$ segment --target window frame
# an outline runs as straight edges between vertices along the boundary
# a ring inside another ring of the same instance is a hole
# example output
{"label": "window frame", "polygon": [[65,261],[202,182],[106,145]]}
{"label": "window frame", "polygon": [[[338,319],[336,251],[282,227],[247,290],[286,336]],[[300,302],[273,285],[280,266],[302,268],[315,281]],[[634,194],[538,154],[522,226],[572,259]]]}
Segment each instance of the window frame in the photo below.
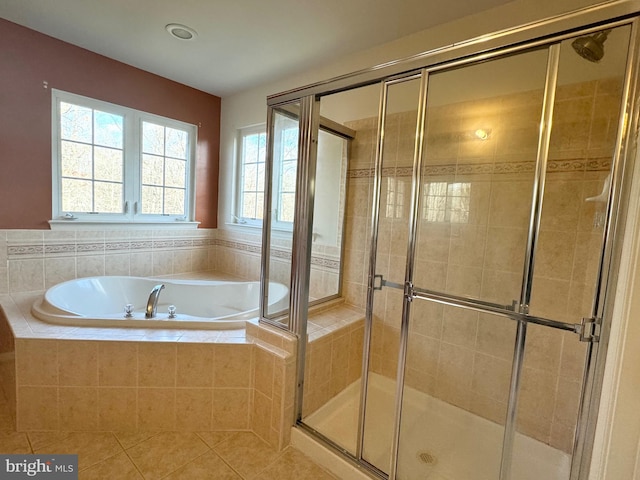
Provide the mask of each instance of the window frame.
{"label": "window frame", "polygon": [[[197,226],[198,222],[194,222],[195,210],[195,165],[197,138],[197,126],[192,124],[92,98],[52,88],[52,219],[49,223],[54,228],[66,224],[105,225],[112,224],[175,225],[184,228],[191,226]],[[123,208],[121,213],[66,212],[62,208],[62,172],[60,104],[63,102],[115,114],[123,117]],[[142,128],[143,122],[151,123],[165,127],[186,131],[188,135],[185,180],[185,215],[155,214],[145,214],[141,213],[142,197],[142,163],[143,141]]]}

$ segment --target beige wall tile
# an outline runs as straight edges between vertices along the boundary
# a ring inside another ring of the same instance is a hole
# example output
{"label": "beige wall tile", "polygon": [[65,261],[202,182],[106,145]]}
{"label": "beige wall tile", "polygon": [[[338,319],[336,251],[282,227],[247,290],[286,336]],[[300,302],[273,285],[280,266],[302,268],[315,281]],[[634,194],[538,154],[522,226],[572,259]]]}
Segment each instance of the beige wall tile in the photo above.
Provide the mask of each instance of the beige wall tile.
{"label": "beige wall tile", "polygon": [[61,430],[72,431],[93,431],[97,430],[98,422],[98,396],[96,387],[59,387],[58,393],[59,405],[59,424]]}
{"label": "beige wall tile", "polygon": [[516,227],[492,227],[488,228],[487,233],[488,238],[487,243],[484,262],[485,268],[489,269],[505,271],[517,273],[521,273],[523,269],[527,238],[526,223]]}
{"label": "beige wall tile", "polygon": [[58,391],[57,387],[32,387],[25,386],[18,387],[17,396],[18,400],[17,407],[17,429],[20,431],[43,430],[58,430],[60,426],[59,422],[58,407]]}
{"label": "beige wall tile", "polygon": [[130,256],[128,252],[124,254],[115,254],[105,255],[105,275],[130,275]]}
{"label": "beige wall tile", "polygon": [[449,265],[447,271],[447,278],[446,287],[448,292],[455,295],[478,297],[480,293],[482,282],[482,269],[474,267],[464,267],[453,265]]}
{"label": "beige wall tile", "polygon": [[539,279],[535,275],[530,306],[530,313],[534,315],[563,320],[566,318],[570,289],[570,284],[568,281],[548,279]]}
{"label": "beige wall tile", "polygon": [[348,331],[341,335],[336,335],[332,343],[332,348],[330,361],[331,363],[331,392],[332,396],[337,394],[347,387],[348,384],[350,348],[350,336]]}
{"label": "beige wall tile", "polygon": [[443,314],[443,326],[442,341],[450,344],[472,348],[475,347],[478,328],[478,321],[479,313],[454,307],[445,306]]}
{"label": "beige wall tile", "polygon": [[77,277],[80,278],[96,276],[101,276],[105,274],[105,266],[104,255],[79,255],[76,259],[76,267]]}
{"label": "beige wall tile", "polygon": [[407,361],[407,365],[411,366],[416,369],[434,377],[436,376],[437,372],[440,347],[440,342],[434,339],[420,335],[415,334],[409,336],[408,340]]}
{"label": "beige wall tile", "polygon": [[57,367],[57,342],[53,340],[17,339],[15,344],[16,348],[16,380],[18,385],[57,385],[58,380]]}
{"label": "beige wall tile", "polygon": [[153,250],[152,271],[152,275],[169,275],[173,273],[173,251],[163,251]]}
{"label": "beige wall tile", "polygon": [[486,225],[460,224],[451,226],[450,252],[450,261],[455,264],[479,267],[483,265],[484,261],[487,232]]}
{"label": "beige wall tile", "polygon": [[496,177],[491,193],[489,224],[494,227],[513,227],[522,228],[522,226],[527,225],[530,213],[531,197],[533,177],[528,181],[510,181],[512,182],[498,181],[502,178]]}
{"label": "beige wall tile", "polygon": [[[266,442],[271,444],[270,439],[270,432],[271,428],[273,404],[272,400],[257,390],[254,394],[253,405],[251,415],[251,427],[254,433],[264,440]],[[277,448],[277,445],[271,445]]]}
{"label": "beige wall tile", "polygon": [[40,258],[38,259],[8,260],[9,293],[16,293],[32,291],[41,291],[45,289],[44,272],[44,259]]}
{"label": "beige wall tile", "polygon": [[558,382],[557,393],[553,418],[554,423],[561,423],[567,425],[575,425],[578,414],[582,387],[581,382],[578,381],[581,377],[575,378],[560,377]]}
{"label": "beige wall tile", "polygon": [[176,390],[173,388],[138,388],[138,399],[137,422],[139,430],[174,430],[176,425],[175,420]]}
{"label": "beige wall tile", "polygon": [[94,386],[98,384],[98,343],[73,340],[71,341],[58,341],[58,373],[59,385],[70,386]]}
{"label": "beige wall tile", "polygon": [[46,258],[44,263],[45,273],[45,288],[49,288],[62,282],[76,278],[76,257],[63,257],[61,258]]}
{"label": "beige wall tile", "polygon": [[584,371],[586,359],[587,343],[580,342],[574,333],[570,332],[563,332],[562,335],[563,339],[563,343],[561,359],[560,374],[563,376],[571,378],[581,378]]}
{"label": "beige wall tile", "polygon": [[519,299],[522,279],[522,272],[509,272],[486,269],[484,268],[482,282],[481,297],[483,300],[506,305],[511,305],[514,300]]}
{"label": "beige wall tile", "polygon": [[510,383],[512,366],[512,362],[508,360],[504,360],[484,354],[476,354],[474,358],[473,373],[472,383],[471,387],[475,396],[476,393],[506,405],[509,398]]}
{"label": "beige wall tile", "polygon": [[471,399],[470,410],[473,413],[500,425],[504,425],[507,411],[507,404],[495,400],[478,394],[474,394]]}
{"label": "beige wall tile", "polygon": [[138,385],[142,387],[174,387],[176,384],[176,378],[177,348],[175,343],[140,343],[138,346]]}
{"label": "beige wall tile", "polygon": [[471,394],[470,390],[473,370],[473,351],[465,348],[443,343],[440,349],[440,353],[438,363],[438,371],[436,381],[436,392],[437,396],[458,406],[468,409]]}
{"label": "beige wall tile", "polygon": [[311,347],[307,359],[309,367],[309,376],[307,380],[312,388],[317,389],[329,383],[331,379],[331,356],[332,346],[330,337],[325,337],[311,344]]}
{"label": "beige wall tile", "polygon": [[525,366],[550,373],[557,374],[559,368],[562,346],[562,337],[558,331],[542,326],[532,324],[527,327],[525,362]]}
{"label": "beige wall tile", "polygon": [[254,380],[254,388],[270,399],[273,395],[274,367],[275,364],[273,355],[259,346],[256,346],[254,350],[255,371]]}
{"label": "beige wall tile", "polygon": [[247,387],[251,386],[251,371],[253,345],[215,345],[214,356],[214,387]]}
{"label": "beige wall tile", "polygon": [[176,429],[180,431],[207,431],[211,429],[212,396],[213,390],[209,388],[180,388],[176,390]]}
{"label": "beige wall tile", "polygon": [[98,391],[98,429],[105,431],[131,432],[137,430],[137,392],[136,388],[111,387],[100,387]]}
{"label": "beige wall tile", "polygon": [[245,430],[250,428],[250,407],[251,389],[227,388],[214,388],[213,394],[212,427],[215,430]]}
{"label": "beige wall tile", "polygon": [[213,368],[214,346],[206,344],[179,344],[177,347],[177,387],[211,387],[213,384]]}
{"label": "beige wall tile", "polygon": [[99,385],[104,386],[137,386],[138,359],[138,347],[136,343],[130,342],[98,342],[98,377]]}
{"label": "beige wall tile", "polygon": [[[554,174],[550,174],[545,185],[545,194],[543,212],[541,220],[541,229],[545,230],[549,229],[553,230],[576,231],[580,215],[580,210],[584,201],[582,189],[582,182],[574,181],[567,181],[567,177],[554,177]],[[556,127],[554,123],[554,131]]]}
{"label": "beige wall tile", "polygon": [[517,419],[518,430],[542,441],[548,441],[550,434],[554,407],[554,403],[556,396],[556,387],[557,377],[549,373],[524,367],[522,376]]}
{"label": "beige wall tile", "polygon": [[148,277],[153,274],[153,257],[151,252],[145,252],[133,253],[133,251],[130,255],[130,274],[134,276]]}
{"label": "beige wall tile", "polygon": [[507,360],[511,360],[513,356],[517,323],[505,318],[489,314],[482,314],[479,316],[478,333],[476,349],[480,352]]}
{"label": "beige wall tile", "polygon": [[539,238],[539,242],[536,253],[536,260],[535,267],[537,276],[565,280],[571,280],[574,261],[574,247],[576,244],[576,232],[569,231],[547,230],[541,230]]}

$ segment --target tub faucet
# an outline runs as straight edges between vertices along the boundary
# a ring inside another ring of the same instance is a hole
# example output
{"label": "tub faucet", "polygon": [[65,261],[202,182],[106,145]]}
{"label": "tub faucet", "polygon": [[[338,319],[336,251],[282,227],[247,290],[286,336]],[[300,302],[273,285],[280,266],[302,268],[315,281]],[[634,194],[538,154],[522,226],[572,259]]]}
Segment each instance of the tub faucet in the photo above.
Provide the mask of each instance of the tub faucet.
{"label": "tub faucet", "polygon": [[145,318],[151,318],[155,317],[157,309],[157,305],[159,298],[161,290],[165,288],[165,284],[159,284],[154,286],[149,296],[146,308],[145,314]]}

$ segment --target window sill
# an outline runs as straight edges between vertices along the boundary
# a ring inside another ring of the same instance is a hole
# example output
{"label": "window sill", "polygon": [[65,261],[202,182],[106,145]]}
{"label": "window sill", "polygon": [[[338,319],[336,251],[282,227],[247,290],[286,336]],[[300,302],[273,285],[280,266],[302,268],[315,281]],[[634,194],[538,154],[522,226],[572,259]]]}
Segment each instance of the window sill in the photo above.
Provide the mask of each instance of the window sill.
{"label": "window sill", "polygon": [[85,230],[156,230],[175,230],[180,229],[184,230],[193,229],[197,229],[200,222],[195,221],[155,222],[151,221],[143,222],[109,221],[90,221],[75,219],[71,220],[49,220],[50,230],[74,230],[78,229]]}

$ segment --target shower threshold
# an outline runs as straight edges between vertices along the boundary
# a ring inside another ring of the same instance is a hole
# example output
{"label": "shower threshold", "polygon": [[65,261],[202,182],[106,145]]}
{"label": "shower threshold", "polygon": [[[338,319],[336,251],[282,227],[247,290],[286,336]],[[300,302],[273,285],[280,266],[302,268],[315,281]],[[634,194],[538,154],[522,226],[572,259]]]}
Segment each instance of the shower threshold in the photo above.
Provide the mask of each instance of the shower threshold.
{"label": "shower threshold", "polygon": [[[404,396],[398,474],[398,480],[496,480],[499,475],[502,439],[504,430],[502,426],[411,388],[406,388]],[[395,381],[377,374],[370,374],[367,403],[368,409],[365,425],[363,457],[366,461],[384,471],[388,471],[393,422]],[[315,412],[304,419],[304,423],[350,452],[355,452],[360,390],[360,380],[352,384]],[[513,463],[510,477],[514,480],[567,480],[569,476],[571,455],[524,435],[517,433],[515,442]]]}

